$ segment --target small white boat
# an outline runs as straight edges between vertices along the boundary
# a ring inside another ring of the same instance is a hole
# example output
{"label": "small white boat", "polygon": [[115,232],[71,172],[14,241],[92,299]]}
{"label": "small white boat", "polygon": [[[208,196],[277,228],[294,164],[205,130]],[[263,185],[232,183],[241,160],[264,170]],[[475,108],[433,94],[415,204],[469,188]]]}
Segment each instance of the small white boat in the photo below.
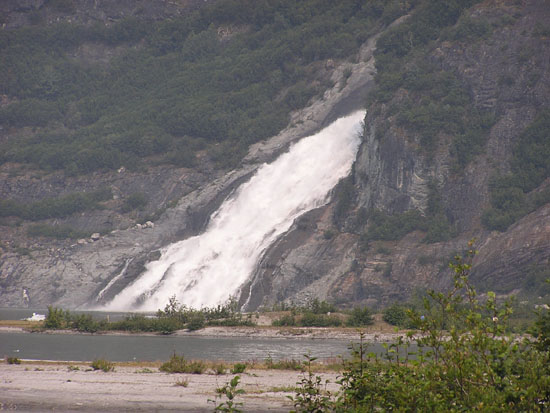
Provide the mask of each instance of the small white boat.
{"label": "small white boat", "polygon": [[25,319],[25,320],[30,321],[44,321],[46,317],[44,314],[40,314],[36,313],[34,313],[34,311],[32,316]]}

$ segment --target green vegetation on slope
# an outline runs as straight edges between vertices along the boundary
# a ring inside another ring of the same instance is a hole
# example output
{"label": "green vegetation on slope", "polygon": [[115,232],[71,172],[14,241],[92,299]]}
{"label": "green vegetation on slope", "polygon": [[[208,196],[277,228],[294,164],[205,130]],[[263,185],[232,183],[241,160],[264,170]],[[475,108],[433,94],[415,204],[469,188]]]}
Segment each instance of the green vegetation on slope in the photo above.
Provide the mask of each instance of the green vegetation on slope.
{"label": "green vegetation on slope", "polygon": [[515,148],[510,162],[511,170],[509,174],[494,177],[490,183],[491,207],[484,212],[482,222],[487,228],[501,231],[505,231],[512,223],[550,201],[550,189],[539,192],[532,192],[550,176],[550,111],[546,111],[540,113],[534,121],[521,135]]}
{"label": "green vegetation on slope", "polygon": [[489,128],[493,125],[494,119],[492,113],[480,111],[474,107],[470,93],[453,72],[443,69],[433,61],[430,55],[433,49],[433,42],[438,39],[447,39],[471,42],[484,37],[491,31],[490,25],[482,20],[477,20],[461,15],[466,9],[479,2],[479,0],[442,2],[435,0],[428,0],[421,3],[407,21],[382,35],[377,43],[376,57],[377,77],[377,88],[371,96],[371,102],[390,102],[398,89],[403,88],[408,92],[404,98],[391,104],[390,114],[397,114],[397,123],[418,135],[418,142],[425,153],[430,154],[436,147],[439,134],[446,134],[454,137],[450,150],[455,162],[455,170],[460,171],[483,148]]}
{"label": "green vegetation on slope", "polygon": [[[351,56],[372,32],[408,11],[402,2],[309,0],[300,2],[281,0],[260,1],[228,0],[207,5],[189,15],[158,22],[129,18],[108,26],[100,24],[85,26],[64,23],[47,26],[33,26],[0,32],[0,91],[13,101],[0,109],[0,123],[15,128],[34,127],[34,133],[18,133],[0,148],[0,162],[14,161],[30,163],[47,170],[62,169],[69,174],[86,173],[100,168],[139,167],[141,158],[151,155],[162,155],[162,160],[184,166],[193,166],[196,151],[207,149],[219,166],[229,166],[241,157],[249,144],[275,134],[287,124],[289,111],[304,106],[309,99],[327,87],[316,80],[308,65],[316,61]],[[83,46],[93,44],[112,50],[125,49],[106,64],[85,64],[76,57]],[[220,36],[220,26],[230,35]]]}
{"label": "green vegetation on slope", "polygon": [[4,200],[0,199],[0,217],[11,216],[16,216],[27,220],[31,220],[35,221],[50,218],[61,218],[66,217],[74,213],[101,208],[101,202],[112,199],[111,190],[107,188],[87,193],[73,193],[57,198],[46,198],[40,201],[28,204],[11,200]]}
{"label": "green vegetation on slope", "polygon": [[371,241],[381,240],[390,241],[398,240],[410,232],[417,230],[425,232],[426,234],[423,241],[427,243],[432,243],[449,240],[457,234],[456,228],[450,223],[444,212],[440,194],[436,182],[430,182],[428,186],[429,188],[427,208],[424,214],[415,209],[401,213],[391,214],[391,215],[379,210],[373,210],[365,216],[368,220],[368,228],[362,235],[362,240],[366,245]]}

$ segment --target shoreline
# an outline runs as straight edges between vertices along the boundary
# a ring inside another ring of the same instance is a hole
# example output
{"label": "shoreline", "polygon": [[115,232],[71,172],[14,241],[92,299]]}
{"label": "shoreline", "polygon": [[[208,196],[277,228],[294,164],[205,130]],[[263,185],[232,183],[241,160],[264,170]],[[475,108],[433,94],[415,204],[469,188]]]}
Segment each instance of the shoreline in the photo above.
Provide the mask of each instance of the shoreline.
{"label": "shoreline", "polygon": [[[251,327],[228,327],[210,326],[196,331],[178,330],[168,336],[203,337],[213,338],[224,337],[268,338],[281,339],[302,339],[343,340],[358,341],[360,333],[364,333],[364,341],[369,342],[391,342],[406,335],[406,331],[392,332],[371,331],[367,328],[363,329],[319,327],[269,327],[265,326]],[[163,334],[149,332],[103,331],[92,333],[64,329],[60,330],[44,329],[33,327],[0,326],[0,333],[42,334],[73,335],[151,336],[159,336]]]}

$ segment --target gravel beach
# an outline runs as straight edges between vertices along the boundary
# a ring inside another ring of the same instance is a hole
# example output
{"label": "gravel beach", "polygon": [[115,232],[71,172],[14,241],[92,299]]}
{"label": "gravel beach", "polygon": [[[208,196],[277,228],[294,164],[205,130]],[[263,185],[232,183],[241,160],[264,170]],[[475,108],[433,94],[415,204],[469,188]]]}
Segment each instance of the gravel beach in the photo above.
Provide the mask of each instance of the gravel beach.
{"label": "gravel beach", "polygon": [[[216,388],[221,387],[231,379],[234,375],[194,374],[168,374],[161,372],[156,368],[117,366],[114,372],[92,371],[86,363],[67,365],[58,363],[24,362],[20,365],[0,364],[0,410],[73,412],[79,411],[100,412],[141,411],[156,412],[169,411],[202,412],[213,411],[215,405],[207,400],[216,398]],[[293,407],[291,402],[286,396],[293,394],[291,388],[302,378],[302,373],[294,371],[264,370],[247,370],[241,377],[239,388],[245,389],[245,394],[237,396],[236,401],[243,403],[243,410],[250,412],[287,412]],[[334,382],[338,373],[318,373],[325,379],[330,380],[329,390],[336,387]],[[187,387],[176,384],[188,382]]]}

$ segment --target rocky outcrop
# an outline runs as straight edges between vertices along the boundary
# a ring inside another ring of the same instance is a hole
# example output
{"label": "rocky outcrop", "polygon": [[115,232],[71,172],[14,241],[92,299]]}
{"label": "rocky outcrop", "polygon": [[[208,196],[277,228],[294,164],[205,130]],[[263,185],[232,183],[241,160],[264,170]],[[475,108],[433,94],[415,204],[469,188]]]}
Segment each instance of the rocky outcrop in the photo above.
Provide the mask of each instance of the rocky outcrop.
{"label": "rocky outcrop", "polygon": [[[550,107],[550,40],[536,33],[535,27],[546,27],[550,11],[544,1],[530,0],[522,2],[501,2],[485,1],[469,10],[470,17],[484,19],[491,27],[491,35],[478,41],[443,41],[430,54],[432,63],[455,74],[469,91],[476,108],[493,114],[496,120],[490,131],[484,150],[461,171],[454,170],[451,149],[452,136],[439,135],[437,146],[429,156],[419,149],[418,136],[397,123],[394,109],[407,95],[407,90],[400,89],[387,104],[376,107],[367,114],[363,139],[353,171],[353,205],[346,218],[347,225],[341,225],[333,218],[338,199],[312,215],[313,221],[300,222],[267,253],[251,284],[244,289],[248,308],[274,304],[282,300],[298,303],[313,297],[348,305],[359,303],[377,306],[408,298],[418,290],[444,286],[450,281],[448,263],[453,255],[463,250],[470,239],[475,238],[479,253],[474,262],[472,277],[483,289],[490,288],[504,294],[521,291],[525,284],[528,269],[549,265],[550,233],[547,223],[548,205],[526,216],[503,233],[486,231],[480,224],[481,213],[489,204],[489,179],[494,173],[508,171],[508,161],[519,136],[541,108]],[[379,241],[366,248],[361,238],[362,226],[355,223],[363,212],[375,208],[393,214],[415,209],[425,211],[428,203],[429,183],[436,183],[446,217],[455,225],[460,235],[449,241],[430,244],[422,242],[424,234],[416,230],[398,241]]]}

